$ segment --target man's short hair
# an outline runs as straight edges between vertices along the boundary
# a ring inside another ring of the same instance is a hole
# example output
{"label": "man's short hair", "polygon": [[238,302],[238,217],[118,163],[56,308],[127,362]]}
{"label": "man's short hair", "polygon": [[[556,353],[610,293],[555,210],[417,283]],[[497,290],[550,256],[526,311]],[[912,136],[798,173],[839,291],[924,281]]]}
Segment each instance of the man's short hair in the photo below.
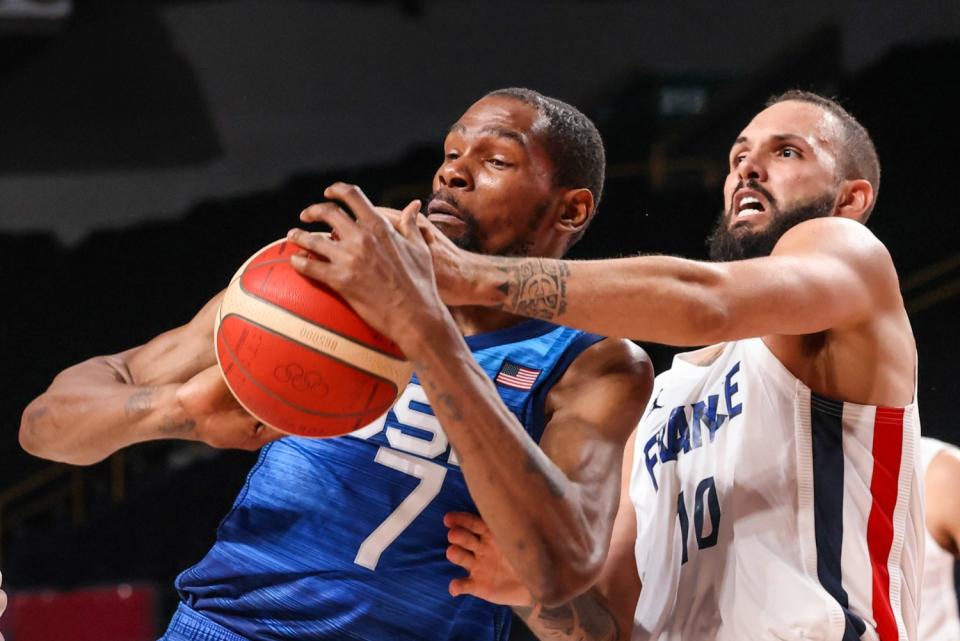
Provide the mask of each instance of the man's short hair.
{"label": "man's short hair", "polygon": [[[554,165],[554,185],[561,187],[590,189],[594,200],[594,215],[599,206],[603,191],[605,172],[605,150],[600,134],[593,122],[575,107],[561,100],[546,96],[532,89],[515,87],[494,90],[485,97],[507,97],[534,107],[546,123],[541,140]],[[572,239],[568,248],[582,237],[586,227]]]}
{"label": "man's short hair", "polygon": [[879,192],[881,168],[875,146],[866,128],[837,101],[812,92],[794,89],[769,98],[766,103],[766,108],[785,101],[798,101],[816,105],[836,117],[840,124],[842,137],[839,148],[839,178],[844,179],[865,179],[873,186],[874,200],[869,209],[865,211],[862,222],[866,222],[872,212]]}

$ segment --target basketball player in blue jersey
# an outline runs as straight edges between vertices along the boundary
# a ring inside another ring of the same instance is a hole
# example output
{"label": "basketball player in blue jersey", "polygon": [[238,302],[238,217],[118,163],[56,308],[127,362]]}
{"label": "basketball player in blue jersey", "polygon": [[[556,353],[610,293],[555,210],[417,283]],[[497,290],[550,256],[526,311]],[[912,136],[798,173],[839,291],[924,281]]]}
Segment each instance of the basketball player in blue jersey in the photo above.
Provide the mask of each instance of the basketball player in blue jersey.
{"label": "basketball player in blue jersey", "polygon": [[[738,135],[730,151],[723,212],[710,242],[715,263],[654,256],[580,262],[468,254],[438,234],[431,220],[415,219],[410,211],[385,223],[353,187],[335,184],[326,195],[347,202],[359,220],[327,210],[319,217],[332,223],[341,241],[316,239],[307,244],[331,263],[301,262],[299,268],[339,289],[370,322],[404,345],[452,442],[465,456],[496,446],[472,422],[495,420],[496,398],[482,375],[466,364],[465,350],[439,300],[455,305],[482,305],[603,333],[682,346],[712,345],[677,357],[672,369],[656,377],[653,400],[637,430],[614,537],[599,587],[561,605],[557,596],[582,589],[584,576],[557,576],[542,563],[582,546],[581,531],[563,529],[544,518],[539,532],[501,517],[513,498],[507,493],[476,497],[485,525],[472,516],[450,515],[452,557],[472,574],[450,589],[525,607],[525,620],[543,639],[726,640],[805,639],[916,639],[923,534],[915,344],[889,252],[865,226],[878,194],[880,171],[874,146],[865,129],[836,102],[807,92],[791,92],[774,98]],[[387,273],[395,301],[411,301],[402,312],[380,305]],[[535,457],[524,478],[551,478],[551,463]],[[511,565],[521,583],[507,581]],[[457,162],[458,145],[447,158]]]}
{"label": "basketball player in blue jersey", "polygon": [[[484,516],[547,544],[561,531],[565,542],[537,560],[552,576],[546,585],[588,585],[603,560],[617,504],[623,446],[648,398],[653,376],[647,357],[632,344],[480,307],[445,310],[464,352],[450,352],[450,375],[474,386],[479,375],[489,396],[483,408],[461,408],[449,435],[436,412],[448,400],[433,396],[417,373],[388,414],[349,436],[324,440],[284,437],[259,426],[233,402],[215,365],[212,332],[217,296],[188,324],[120,354],[95,358],[65,370],[25,411],[19,437],[25,449],[38,456],[78,464],[94,463],[125,445],[160,438],[197,439],[219,447],[264,448],[207,556],[176,579],[182,602],[164,638],[168,640],[502,640],[508,636],[510,610],[472,597],[453,598],[446,586],[463,571],[448,560],[444,514],[490,509]],[[604,170],[603,144],[593,124],[575,108],[526,89],[492,92],[472,106],[450,130],[429,206],[435,220],[459,246],[492,254],[560,257],[583,234],[600,200]],[[418,300],[398,298],[405,289],[387,287],[382,302],[403,315]],[[432,373],[448,365],[435,361],[417,363],[418,370]],[[544,592],[542,597],[567,598],[573,594]],[[451,336],[441,332],[436,338],[445,347]],[[481,445],[462,439],[465,428]]]}

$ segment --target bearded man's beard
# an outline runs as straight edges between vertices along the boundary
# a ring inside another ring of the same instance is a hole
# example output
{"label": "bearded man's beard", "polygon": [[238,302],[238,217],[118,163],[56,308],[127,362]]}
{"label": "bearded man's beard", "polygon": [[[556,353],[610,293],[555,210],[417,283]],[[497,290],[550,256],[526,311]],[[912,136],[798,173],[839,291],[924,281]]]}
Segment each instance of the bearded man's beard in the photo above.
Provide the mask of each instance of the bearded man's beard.
{"label": "bearded man's beard", "polygon": [[780,210],[772,203],[769,212],[770,220],[764,228],[753,232],[747,224],[741,227],[728,225],[729,215],[736,215],[732,212],[721,214],[717,223],[707,240],[710,258],[716,261],[731,261],[766,256],[770,254],[778,241],[787,231],[802,222],[816,218],[827,217],[833,214],[835,202],[835,195],[829,193],[810,201],[796,205],[788,209]]}

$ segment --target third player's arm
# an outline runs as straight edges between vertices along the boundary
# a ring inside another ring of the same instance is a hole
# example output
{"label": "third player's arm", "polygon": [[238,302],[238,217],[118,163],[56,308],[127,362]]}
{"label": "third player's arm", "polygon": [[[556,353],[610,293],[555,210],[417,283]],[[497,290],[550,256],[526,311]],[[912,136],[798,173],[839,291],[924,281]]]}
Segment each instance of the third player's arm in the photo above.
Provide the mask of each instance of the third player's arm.
{"label": "third player's arm", "polygon": [[938,453],[930,463],[925,475],[925,519],[927,529],[936,542],[945,550],[960,558],[960,494],[956,491],[960,483],[960,456],[953,450],[947,449]]}
{"label": "third player's arm", "polygon": [[884,307],[889,308],[899,302],[899,286],[887,249],[862,224],[842,218],[819,218],[799,224],[783,235],[770,256],[721,264],[664,256],[650,256],[590,261],[488,257],[459,253],[442,239],[433,243],[438,282],[445,300],[454,304],[482,304],[603,334],[677,345],[697,345],[771,334],[808,334],[862,322]]}
{"label": "third player's arm", "polygon": [[38,457],[80,465],[96,463],[121,448],[139,442],[169,438],[211,441],[212,433],[231,434],[224,446],[253,448],[262,444],[263,431],[257,428],[257,422],[231,401],[217,369],[212,344],[214,318],[220,299],[219,295],[212,300],[187,324],[160,335],[141,346],[113,355],[95,357],[66,369],[57,375],[47,390],[28,405],[22,415],[19,438],[22,448]]}
{"label": "third player's arm", "polygon": [[452,323],[427,333],[430,343],[418,352],[416,368],[436,414],[457,451],[472,497],[511,565],[538,600],[549,605],[561,603],[592,585],[603,565],[618,501],[620,467],[624,444],[644,408],[652,386],[652,368],[644,353],[627,341],[605,340],[587,349],[574,362],[548,395],[546,411],[548,422],[539,448],[502,402],[491,380],[476,364]]}

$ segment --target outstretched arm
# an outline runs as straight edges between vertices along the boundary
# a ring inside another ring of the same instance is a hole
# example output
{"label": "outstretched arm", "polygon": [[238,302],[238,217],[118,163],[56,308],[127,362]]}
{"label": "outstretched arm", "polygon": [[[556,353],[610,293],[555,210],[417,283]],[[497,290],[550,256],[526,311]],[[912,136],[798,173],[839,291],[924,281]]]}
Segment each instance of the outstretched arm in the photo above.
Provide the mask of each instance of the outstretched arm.
{"label": "outstretched arm", "polygon": [[290,239],[327,260],[293,260],[296,269],[337,289],[368,322],[395,340],[413,363],[434,411],[456,452],[471,494],[488,525],[501,542],[505,554],[538,599],[548,604],[563,602],[591,585],[603,565],[617,503],[618,475],[624,442],[642,413],[652,384],[652,369],[644,354],[627,341],[603,341],[583,351],[551,391],[546,405],[548,424],[539,448],[500,399],[493,382],[477,364],[435,289],[429,251],[415,224],[416,207],[408,207],[399,232],[378,215],[357,187],[339,184],[326,189],[325,196],[345,202],[358,217],[355,223],[333,204],[316,206],[304,215],[331,224],[339,241],[294,230]]}
{"label": "outstretched arm", "polygon": [[897,278],[887,250],[863,225],[845,218],[818,218],[799,224],[784,234],[769,257],[722,263],[701,262],[666,256],[651,256],[589,261],[571,261],[540,258],[485,257],[459,250],[424,220],[420,222],[430,237],[441,295],[448,304],[489,306],[603,334],[676,345],[697,345],[771,334],[808,334],[839,327],[849,327],[870,317],[877,309],[900,301]]}
{"label": "outstretched arm", "polygon": [[56,376],[49,388],[27,406],[22,415],[19,438],[22,448],[38,457],[80,465],[96,463],[123,447],[139,442],[169,438],[205,441],[214,446],[254,449],[279,436],[274,430],[262,427],[233,400],[218,370],[212,345],[214,317],[221,297],[217,295],[188,324],[160,335],[143,345],[114,355],[95,357],[68,368]]}

